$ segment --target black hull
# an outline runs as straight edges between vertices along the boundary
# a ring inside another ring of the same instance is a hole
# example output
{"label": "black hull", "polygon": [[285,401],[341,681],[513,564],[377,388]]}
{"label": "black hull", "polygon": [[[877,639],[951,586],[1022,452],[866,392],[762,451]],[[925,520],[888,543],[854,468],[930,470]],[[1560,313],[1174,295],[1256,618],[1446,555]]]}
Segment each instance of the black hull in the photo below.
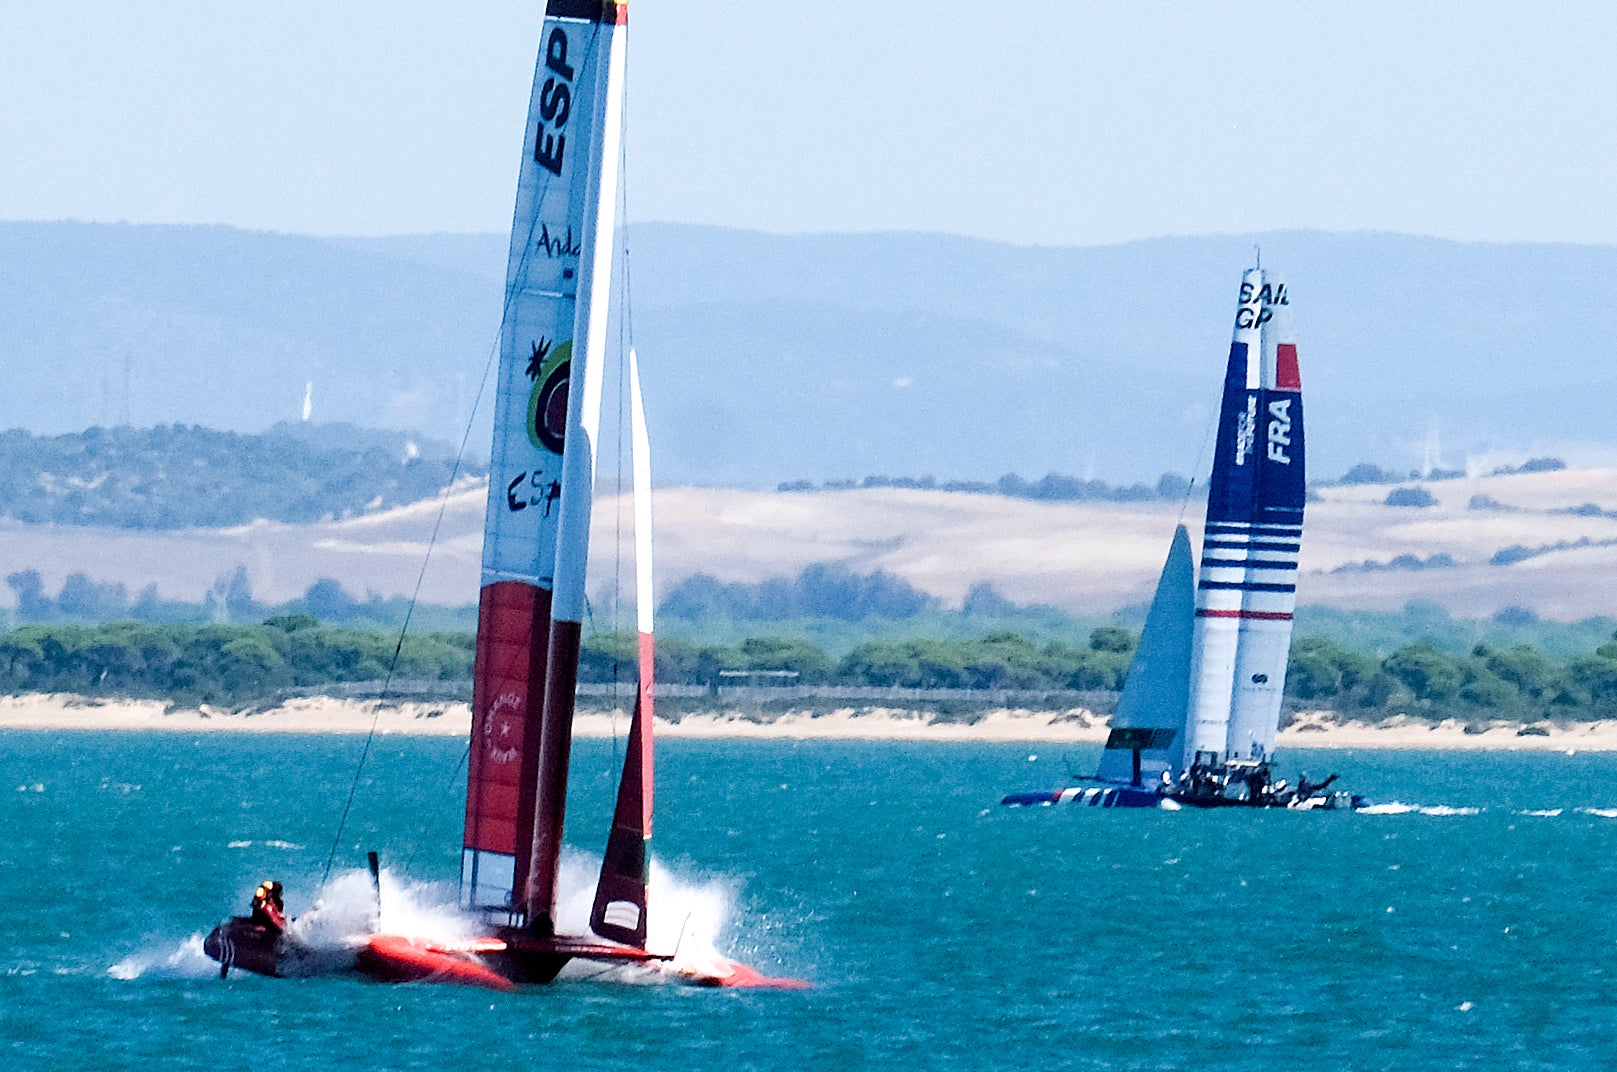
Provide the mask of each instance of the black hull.
{"label": "black hull", "polygon": [[239,969],[266,976],[283,977],[282,963],[287,951],[284,936],[252,921],[249,917],[234,917],[215,928],[204,940],[203,947],[205,954],[221,964],[221,977],[227,976],[231,969]]}

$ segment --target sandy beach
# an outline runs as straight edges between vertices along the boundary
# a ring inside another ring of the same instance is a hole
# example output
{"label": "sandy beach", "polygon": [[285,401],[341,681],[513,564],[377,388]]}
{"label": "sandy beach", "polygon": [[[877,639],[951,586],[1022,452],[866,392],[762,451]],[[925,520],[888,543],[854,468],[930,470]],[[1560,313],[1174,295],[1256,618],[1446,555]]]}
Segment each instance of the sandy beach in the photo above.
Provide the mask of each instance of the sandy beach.
{"label": "sandy beach", "polygon": [[[378,734],[465,737],[469,731],[470,711],[464,703],[378,702],[315,697],[290,700],[274,708],[233,711],[206,707],[180,708],[157,701],[91,699],[77,696],[35,694],[0,698],[0,729],[27,730],[366,734],[374,727]],[[825,712],[789,712],[767,720],[727,711],[688,714],[673,722],[657,720],[657,734],[664,739],[849,740],[929,742],[1101,743],[1106,735],[1106,719],[1082,708],[1058,712],[1001,709],[989,711],[973,722],[939,719],[928,711],[851,707]],[[1301,712],[1279,736],[1279,748],[1364,748],[1549,751],[1617,751],[1617,721],[1536,725],[1525,735],[1520,723],[1496,722],[1485,727],[1452,719],[1435,723],[1401,716],[1378,724],[1338,720],[1330,711]],[[609,737],[627,730],[627,713],[584,711],[576,718],[578,736]]]}

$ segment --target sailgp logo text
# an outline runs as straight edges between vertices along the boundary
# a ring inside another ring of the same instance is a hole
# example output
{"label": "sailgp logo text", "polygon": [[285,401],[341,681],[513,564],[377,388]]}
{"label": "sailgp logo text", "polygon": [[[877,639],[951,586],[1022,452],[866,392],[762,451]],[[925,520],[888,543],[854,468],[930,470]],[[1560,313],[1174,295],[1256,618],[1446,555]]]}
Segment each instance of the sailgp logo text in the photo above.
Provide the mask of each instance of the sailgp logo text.
{"label": "sailgp logo text", "polygon": [[1291,459],[1285,451],[1291,445],[1291,418],[1289,412],[1292,400],[1284,399],[1270,402],[1268,408],[1270,417],[1267,433],[1267,456],[1270,460],[1289,465]]}
{"label": "sailgp logo text", "polygon": [[[568,62],[568,38],[565,30],[558,26],[551,30],[544,49],[544,66],[553,74],[544,81],[539,93],[539,108],[540,124],[536,132],[533,159],[553,174],[561,175],[565,151],[565,138],[562,133],[570,116],[572,88],[575,72]],[[547,131],[547,125],[553,129],[553,133]]]}
{"label": "sailgp logo text", "polygon": [[1252,450],[1256,437],[1257,414],[1258,400],[1256,394],[1248,394],[1247,409],[1238,416],[1235,435],[1235,464],[1239,466],[1244,465],[1247,454]]}
{"label": "sailgp logo text", "polygon": [[1251,283],[1243,282],[1240,289],[1240,301],[1236,321],[1236,328],[1258,328],[1273,319],[1274,311],[1273,306],[1289,305],[1289,297],[1284,283],[1271,284],[1265,283],[1255,291]]}

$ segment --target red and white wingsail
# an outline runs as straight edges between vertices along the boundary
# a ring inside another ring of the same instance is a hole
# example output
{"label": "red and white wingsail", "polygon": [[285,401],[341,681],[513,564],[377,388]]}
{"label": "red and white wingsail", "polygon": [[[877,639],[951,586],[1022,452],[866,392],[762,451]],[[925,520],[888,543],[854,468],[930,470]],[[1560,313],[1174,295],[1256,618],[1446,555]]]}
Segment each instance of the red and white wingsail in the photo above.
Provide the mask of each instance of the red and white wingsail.
{"label": "red and white wingsail", "polygon": [[547,928],[554,916],[556,858],[559,854],[583,593],[617,195],[626,5],[605,0],[550,0],[541,36],[526,130],[509,259],[496,402],[474,677],[473,717],[462,875],[462,900],[468,907],[508,912],[512,920]]}

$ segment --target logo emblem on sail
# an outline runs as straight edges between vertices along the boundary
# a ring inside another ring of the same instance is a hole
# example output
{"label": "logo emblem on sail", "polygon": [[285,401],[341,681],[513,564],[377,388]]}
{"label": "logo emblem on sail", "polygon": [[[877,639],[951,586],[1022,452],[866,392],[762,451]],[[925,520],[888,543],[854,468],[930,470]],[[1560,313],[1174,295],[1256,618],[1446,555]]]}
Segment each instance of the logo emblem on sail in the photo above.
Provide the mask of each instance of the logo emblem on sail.
{"label": "logo emblem on sail", "polygon": [[560,455],[563,451],[566,428],[572,341],[566,341],[552,347],[548,340],[543,339],[532,345],[532,355],[526,371],[532,383],[527,414],[527,435],[533,446]]}
{"label": "logo emblem on sail", "polygon": [[1247,454],[1252,450],[1256,438],[1258,398],[1254,393],[1248,396],[1246,410],[1239,415],[1235,436],[1235,455],[1234,464],[1238,466],[1244,465]]}
{"label": "logo emblem on sail", "polygon": [[522,732],[520,702],[517,694],[508,692],[499,696],[484,718],[483,733],[489,758],[499,764],[508,764],[519,757]]}

